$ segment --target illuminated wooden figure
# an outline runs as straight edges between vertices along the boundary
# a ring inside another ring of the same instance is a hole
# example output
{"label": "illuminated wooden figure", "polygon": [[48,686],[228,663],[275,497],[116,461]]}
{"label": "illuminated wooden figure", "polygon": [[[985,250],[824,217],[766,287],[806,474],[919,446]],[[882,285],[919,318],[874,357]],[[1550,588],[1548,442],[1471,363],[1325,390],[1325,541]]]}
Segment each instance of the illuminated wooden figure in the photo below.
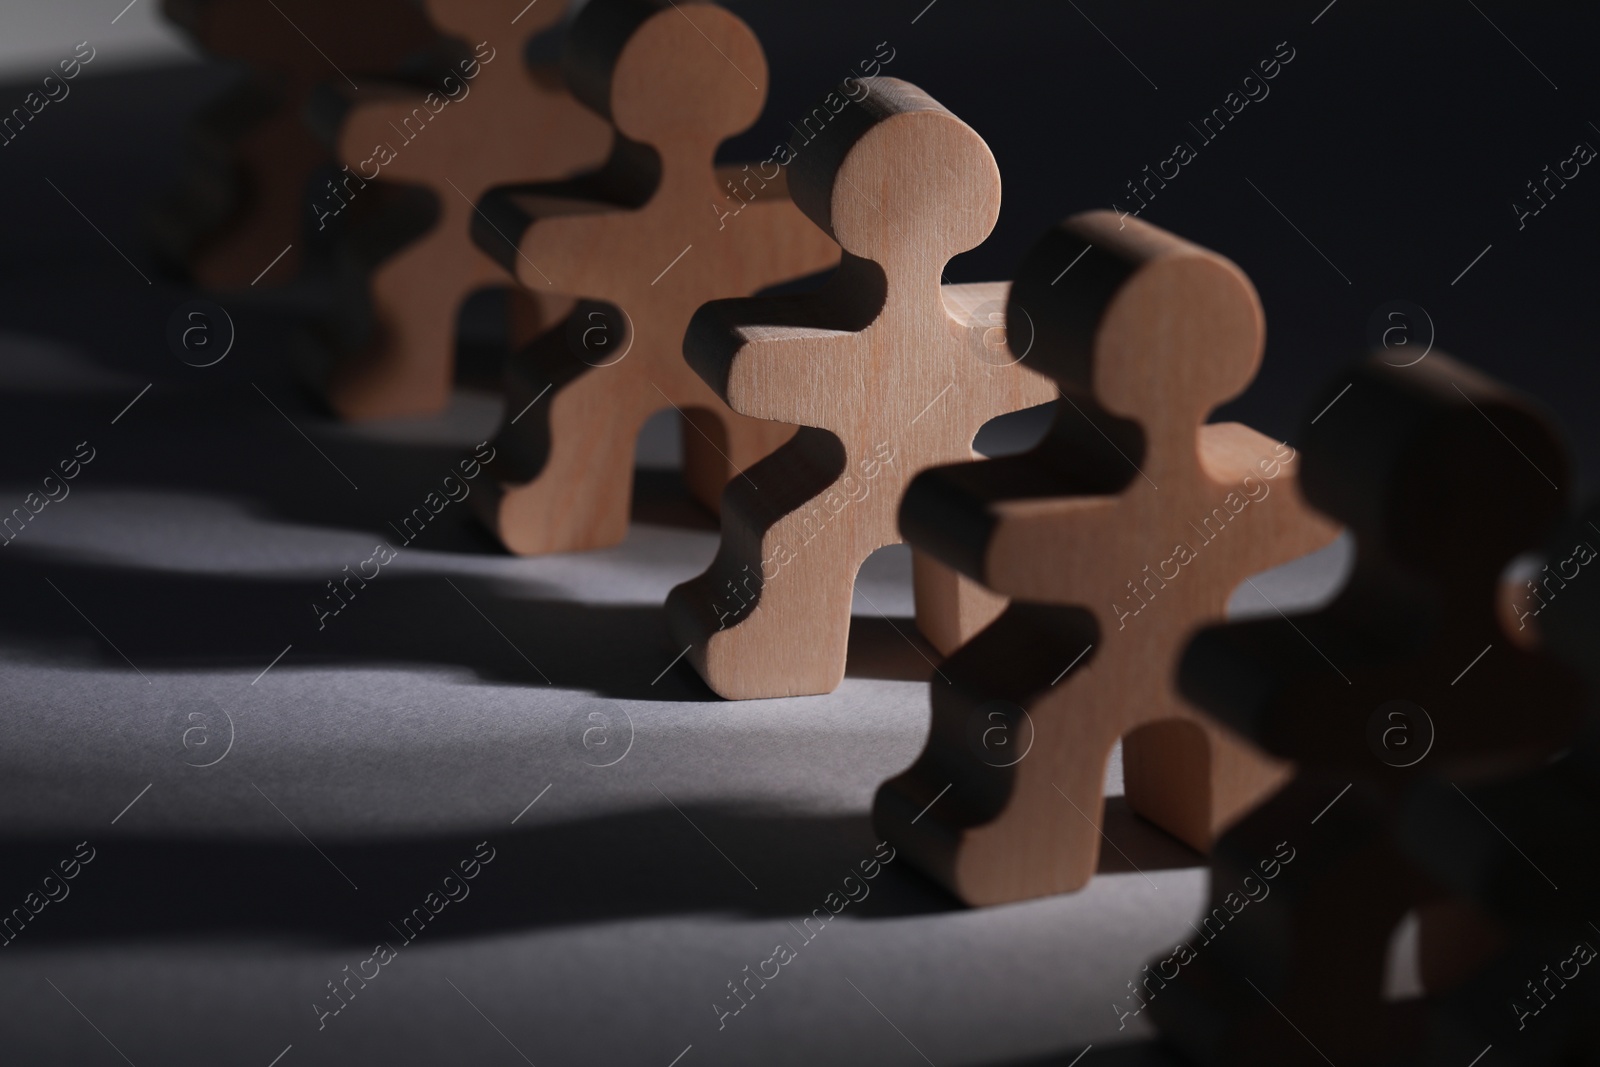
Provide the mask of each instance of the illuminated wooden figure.
{"label": "illuminated wooden figure", "polygon": [[926,750],[909,770],[880,788],[873,813],[877,830],[969,904],[992,904],[1079,889],[1097,869],[1107,759],[1121,738],[1128,806],[1198,850],[1284,780],[1286,768],[1199,714],[1177,691],[1176,664],[1197,628],[1223,618],[1230,594],[1250,576],[1329,544],[1337,528],[1305,506],[1295,482],[1295,451],[1241,424],[1204,422],[1214,408],[1242,392],[1256,375],[1264,348],[1263,312],[1252,284],[1231,261],[1146,223],[1107,211],[1075,216],[1046,233],[1020,266],[1007,310],[1012,333],[1028,318],[1037,332],[1030,363],[1060,381],[1063,399],[1049,436],[1029,454],[929,471],[910,487],[900,520],[910,542],[1014,601],[1007,612],[943,665],[931,688],[933,723]]}
{"label": "illuminated wooden figure", "polygon": [[[826,693],[843,678],[855,576],[874,549],[901,541],[895,518],[904,488],[917,473],[931,466],[975,458],[971,442],[985,421],[1056,396],[1053,382],[986,341],[993,325],[975,310],[1003,304],[1007,285],[941,286],[946,261],[984,241],[997,221],[1002,183],[993,155],[977,133],[917,87],[892,78],[869,78],[843,106],[812,143],[796,144],[790,187],[797,203],[843,250],[843,267],[823,292],[784,298],[718,301],[701,310],[690,328],[685,351],[695,368],[735,410],[753,417],[801,424],[793,441],[730,485],[724,500],[722,548],[707,573],[673,591],[667,605],[673,633],[707,683],[724,697],[739,699]],[[920,560],[917,593],[935,599],[947,636],[988,621],[997,599],[954,573]]]}
{"label": "illuminated wooden figure", "polygon": [[826,269],[838,261],[837,247],[808,223],[790,200],[780,171],[713,165],[717,145],[755,122],[766,100],[767,62],[754,32],[731,12],[708,3],[660,0],[591,0],[569,29],[563,68],[573,93],[615,127],[614,151],[602,169],[563,185],[497,191],[484,199],[473,234],[524,286],[607,303],[615,312],[582,305],[570,328],[527,350],[511,367],[506,421],[495,444],[507,459],[494,468],[503,492],[485,496],[485,517],[509,549],[524,555],[601,547],[622,541],[628,523],[636,433],[650,414],[673,406],[684,414],[684,475],[695,497],[715,508],[724,484],[786,439],[793,429],[735,415],[683,360],[683,335],[695,310],[713,298],[745,294]]}
{"label": "illuminated wooden figure", "polygon": [[[531,7],[515,0],[427,0],[428,15],[441,32],[458,37],[474,49],[435,91],[368,85],[348,96],[349,109],[338,136],[343,191],[353,200],[368,180],[424,185],[437,201],[438,213],[429,230],[377,265],[369,278],[374,336],[338,368],[327,390],[333,407],[347,418],[360,419],[425,414],[444,409],[451,392],[457,317],[466,297],[485,287],[510,285],[502,266],[475,246],[470,233],[477,199],[495,185],[562,179],[604,161],[612,140],[606,123],[567,92],[555,67],[528,67],[519,46],[561,20],[566,0],[546,0]],[[528,304],[517,317],[523,334],[530,334],[567,314],[572,302],[551,295],[543,283],[514,297]],[[324,210],[340,211],[344,200],[323,194]]]}

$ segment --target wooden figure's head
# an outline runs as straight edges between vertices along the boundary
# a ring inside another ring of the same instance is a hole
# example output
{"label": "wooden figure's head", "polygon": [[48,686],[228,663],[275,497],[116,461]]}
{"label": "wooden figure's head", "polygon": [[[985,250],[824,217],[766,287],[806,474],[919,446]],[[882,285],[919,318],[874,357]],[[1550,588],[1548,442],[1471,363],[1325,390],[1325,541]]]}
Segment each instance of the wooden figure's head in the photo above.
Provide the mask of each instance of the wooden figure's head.
{"label": "wooden figure's head", "polygon": [[936,273],[949,259],[984,242],[998,220],[1002,178],[988,145],[973,129],[916,86],[894,78],[880,77],[856,80],[854,90],[839,87],[823,103],[836,114],[815,137],[791,140],[790,192],[797,205],[849,253],[887,265],[908,259],[933,265]]}
{"label": "wooden figure's head", "polygon": [[1265,336],[1264,312],[1250,279],[1229,259],[1144,222],[1108,211],[1094,211],[1072,216],[1047,232],[1020,264],[1008,302],[1008,325],[1013,334],[1036,337],[1031,357],[1037,369],[1092,396],[1110,413],[1134,420],[1159,435],[1170,430],[1178,447],[1191,450],[1193,431],[1214,408],[1244,392],[1261,366]]}
{"label": "wooden figure's head", "polygon": [[766,101],[768,69],[763,48],[752,29],[733,13],[706,0],[591,0],[573,21],[563,57],[563,70],[573,94],[608,119],[630,140],[657,146],[684,141],[697,144],[710,137],[715,144],[748,128],[759,116]]}
{"label": "wooden figure's head", "polygon": [[1361,552],[1382,555],[1433,581],[1441,591],[1474,596],[1497,586],[1502,569],[1517,554],[1535,548],[1566,507],[1570,478],[1566,449],[1556,425],[1532,403],[1484,375],[1437,352],[1415,366],[1394,367],[1380,350],[1330,386],[1310,410],[1328,412],[1305,425],[1302,488],[1310,504],[1350,525]]}

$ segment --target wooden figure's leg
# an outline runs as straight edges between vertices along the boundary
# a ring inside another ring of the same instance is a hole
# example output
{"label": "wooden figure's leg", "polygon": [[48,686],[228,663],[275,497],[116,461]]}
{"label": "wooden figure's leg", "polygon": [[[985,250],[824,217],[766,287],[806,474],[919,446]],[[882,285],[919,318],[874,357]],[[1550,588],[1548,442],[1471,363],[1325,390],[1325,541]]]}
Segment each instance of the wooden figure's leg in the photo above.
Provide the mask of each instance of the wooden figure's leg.
{"label": "wooden figure's leg", "polygon": [[1116,739],[1113,732],[1090,717],[1073,713],[1071,688],[1043,696],[1026,709],[1032,721],[1034,750],[1017,765],[1014,786],[1002,815],[963,834],[954,859],[952,887],[961,898],[974,905],[998,904],[1077,890],[1088,884],[1098,866],[1104,810],[1105,770]]}
{"label": "wooden figure's leg", "polygon": [[[934,682],[934,732],[945,750],[918,770],[919,785],[913,789],[897,778],[881,789],[873,812],[876,831],[914,857],[917,866],[937,878],[968,905],[986,906],[1078,890],[1089,882],[1098,866],[1103,818],[1105,770],[1115,737],[1080,718],[1074,721],[1060,693],[1047,696],[1029,706],[1020,722],[1002,721],[1002,704]],[[1031,731],[1033,748],[1005,776],[995,774],[1005,748],[988,745],[991,763],[974,753],[987,731],[1008,729],[1015,745]],[[947,770],[945,781],[936,783],[928,776],[938,769]],[[957,759],[958,745],[965,749],[966,760]],[[991,817],[979,821],[999,800]]]}
{"label": "wooden figure's leg", "polygon": [[509,551],[523,556],[609,547],[625,539],[631,510],[636,436],[643,422],[654,409],[634,378],[618,379],[617,368],[586,368],[567,353],[560,326],[514,358],[508,372],[507,419],[495,441],[496,459],[490,470],[499,485],[496,491],[483,494],[479,512]]}
{"label": "wooden figure's leg", "polygon": [[1377,794],[1361,785],[1329,807],[1342,788],[1337,778],[1301,776],[1233,826],[1213,852],[1210,900],[1194,922],[1196,936],[1187,942],[1196,957],[1183,965],[1183,978],[1169,982],[1148,1005],[1164,1039],[1187,1058],[1206,1067],[1278,1067],[1332,1063],[1405,1064],[1421,1062],[1420,1001],[1384,1002],[1383,982],[1391,935],[1408,911],[1426,909],[1438,893],[1392,843]]}
{"label": "wooden figure's leg", "polygon": [[457,317],[481,254],[460,236],[466,232],[470,208],[446,203],[437,224],[428,233],[383,262],[371,273],[370,290],[375,332],[369,345],[337,368],[329,384],[329,402],[342,417],[355,420],[431,414],[446,408],[452,391]]}
{"label": "wooden figure's leg", "polygon": [[683,431],[683,474],[691,495],[715,514],[720,514],[722,493],[730,481],[775,451],[793,436],[796,428],[790,425],[746,417],[729,411],[718,400],[716,409],[686,408]]}
{"label": "wooden figure's leg", "polygon": [[1071,678],[1053,684],[1062,663],[1074,662],[1087,648],[1094,627],[1086,613],[1075,609],[1017,603],[945,662],[931,685],[933,715],[927,747],[911,769],[881,786],[874,803],[875,830],[969,905],[997,904],[1082,888],[1098,866],[1106,764],[1117,736],[1117,722],[1083,713],[1093,706],[1096,682],[1089,656],[1073,670]]}
{"label": "wooden figure's leg", "polygon": [[1472,902],[1454,898],[1442,898],[1418,910],[1418,938],[1417,959],[1419,976],[1423,989],[1432,996],[1457,987],[1481,972],[1492,959],[1508,947],[1509,937],[1504,929]]}
{"label": "wooden figure's leg", "polygon": [[802,427],[791,442],[729,483],[723,502],[723,539],[718,555],[706,573],[672,590],[666,606],[675,641],[691,646],[690,657],[711,688],[729,700],[820,694],[834,690],[844,676],[855,577],[863,561],[877,545],[861,545],[857,531],[869,524],[845,521],[842,508],[871,506],[867,503],[844,503],[839,514],[831,512],[824,500],[845,501],[834,488],[843,483],[844,453],[836,437],[824,431]]}
{"label": "wooden figure's leg", "polygon": [[913,573],[916,625],[923,635],[943,655],[951,655],[999,617],[1010,601],[920,551],[913,551]]}
{"label": "wooden figure's leg", "polygon": [[1126,801],[1131,809],[1200,852],[1207,852],[1225,829],[1287,781],[1292,773],[1292,765],[1271,757],[1224,728],[1197,716],[1190,718],[1152,722],[1133,730],[1123,740],[1123,760]]}
{"label": "wooden figure's leg", "polygon": [[[507,287],[507,339],[509,352],[516,353],[521,351],[552,326],[562,323],[572,311],[576,302],[572,297],[549,291],[530,290],[519,285]],[[480,285],[504,284],[503,271],[497,274],[485,268],[478,280]]]}
{"label": "wooden figure's leg", "polygon": [[237,214],[213,237],[204,240],[194,262],[195,281],[203,288],[221,290],[248,288],[256,278],[262,288],[284,285],[299,273],[302,250],[311,215],[306,199],[306,184],[314,168],[327,159],[327,151],[304,125],[300,115],[283,112],[269,116],[235,142],[233,163],[241,176],[244,194]]}

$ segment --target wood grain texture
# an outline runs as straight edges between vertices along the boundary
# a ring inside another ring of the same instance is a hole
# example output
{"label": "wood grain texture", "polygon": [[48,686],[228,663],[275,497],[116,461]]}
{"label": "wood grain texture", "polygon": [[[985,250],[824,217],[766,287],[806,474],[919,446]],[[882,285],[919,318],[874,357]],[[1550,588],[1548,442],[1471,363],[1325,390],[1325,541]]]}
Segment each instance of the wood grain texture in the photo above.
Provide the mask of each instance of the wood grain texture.
{"label": "wood grain texture", "polygon": [[[1501,577],[1512,558],[1539,547],[1565,508],[1566,456],[1553,427],[1525,400],[1437,351],[1412,367],[1392,367],[1380,352],[1331,383],[1312,411],[1339,402],[1303,428],[1302,486],[1309,503],[1348,525],[1358,549],[1349,583],[1325,609],[1293,618],[1270,618],[1210,627],[1194,637],[1179,666],[1181,691],[1213,717],[1297,766],[1295,780],[1219,843],[1211,904],[1227,909],[1239,864],[1277,837],[1301,839],[1306,860],[1276,885],[1260,922],[1228,951],[1205,951],[1183,979],[1150,1005],[1167,1041],[1202,1064],[1416,1063],[1442,1047],[1443,1030],[1427,1030],[1430,1001],[1385,1002],[1382,983],[1388,939],[1406,912],[1422,914],[1424,948],[1441,926],[1463,931],[1461,900],[1492,913],[1492,898],[1450,890],[1453,875],[1471,882],[1483,845],[1500,837],[1464,799],[1463,792],[1539,768],[1572,743],[1581,719],[1584,692],[1577,673],[1546,650],[1512,640],[1505,628]],[[1424,964],[1429,980],[1482,963],[1482,952]],[[1429,826],[1420,842],[1400,830],[1407,810]],[[1460,851],[1454,862],[1429,862],[1448,835]],[[1431,821],[1415,804],[1431,795],[1448,813]],[[1293,1019],[1301,1036],[1282,1026],[1282,1015]]]}
{"label": "wood grain texture", "polygon": [[333,154],[302,117],[313,91],[320,83],[397,76],[405,69],[437,61],[440,39],[417,6],[398,0],[279,0],[274,4],[249,0],[165,0],[162,11],[210,55],[240,62],[249,69],[246,84],[232,93],[232,102],[198,125],[196,155],[182,200],[166,211],[161,225],[174,255],[184,261],[197,285],[212,289],[246,288],[288,246],[292,246],[258,284],[261,288],[284,285],[298,275],[311,216],[306,202],[307,186],[316,168],[333,161]]}
{"label": "wood grain texture", "polygon": [[569,329],[513,359],[507,416],[496,446],[524,463],[499,467],[500,495],[485,494],[484,516],[509,549],[526,554],[593,548],[621,542],[627,528],[636,433],[649,415],[672,406],[684,414],[684,470],[691,493],[714,509],[727,481],[788,438],[794,429],[738,416],[684,363],[682,344],[691,315],[709,299],[753,292],[836,264],[839,252],[790,202],[780,168],[715,167],[712,159],[719,143],[755,122],[766,100],[767,66],[759,42],[745,22],[709,3],[656,0],[592,0],[570,29],[563,69],[575,94],[615,127],[615,146],[606,166],[570,184],[499,191],[485,198],[474,236],[527,286],[603,302],[615,308],[607,348],[624,354],[598,367],[584,350],[585,317],[605,313],[585,305]]}
{"label": "wood grain texture", "polygon": [[1244,390],[1258,370],[1264,343],[1263,311],[1248,279],[1229,261],[1150,225],[1102,211],[1071,218],[1048,233],[1025,259],[1011,292],[1008,320],[1013,337],[1029,322],[1035,334],[1031,363],[1060,381],[1063,400],[1048,437],[1030,454],[930,471],[910,486],[900,520],[911,543],[1017,602],[944,665],[932,685],[933,723],[927,748],[911,769],[880,788],[873,814],[879,832],[969,904],[999,903],[1081,888],[1097,867],[1106,762],[1121,738],[1129,807],[1199,850],[1282,780],[1287,770],[1199,715],[1177,692],[1175,669],[1180,652],[1198,627],[1223,618],[1229,596],[1248,576],[1324,546],[1337,530],[1306,507],[1295,486],[1294,451],[1240,424],[1204,424],[1209,411]]}
{"label": "wood grain texture", "polygon": [[[821,293],[784,298],[718,301],[697,313],[684,347],[690,361],[734,409],[752,417],[801,424],[793,441],[729,486],[723,501],[723,537],[718,555],[706,574],[673,590],[666,604],[672,631],[708,684],[723,697],[739,699],[829,693],[843,679],[855,575],[868,554],[900,539],[894,519],[905,485],[928,466],[973,458],[972,440],[988,419],[1053,399],[1050,381],[984,341],[991,324],[972,322],[962,308],[1002,305],[1006,285],[942,287],[944,263],[987,238],[999,213],[1000,177],[991,153],[978,134],[915,86],[891,78],[862,79],[860,99],[846,101],[813,143],[792,143],[791,181],[796,202],[844,250],[841,269]],[[961,612],[961,592],[947,587],[941,606]],[[918,585],[947,580],[939,574],[923,574]]]}
{"label": "wood grain texture", "polygon": [[[529,67],[520,56],[525,41],[560,22],[566,0],[546,0],[528,9],[525,0],[428,0],[427,13],[439,32],[488,49],[459,62],[444,90],[429,92],[408,87],[367,85],[348,96],[349,106],[338,137],[338,156],[356,176],[356,191],[368,179],[425,186],[433,195],[439,211],[430,229],[374,268],[368,284],[374,326],[369,341],[337,368],[327,389],[331,405],[347,419],[370,419],[434,413],[446,407],[451,391],[457,316],[465,299],[479,289],[510,284],[501,265],[474,245],[470,233],[477,200],[492,187],[514,183],[558,180],[602,163],[611,145],[611,130],[603,120],[568,93],[555,67]],[[537,332],[566,316],[572,304],[541,287],[523,292],[522,329]]]}

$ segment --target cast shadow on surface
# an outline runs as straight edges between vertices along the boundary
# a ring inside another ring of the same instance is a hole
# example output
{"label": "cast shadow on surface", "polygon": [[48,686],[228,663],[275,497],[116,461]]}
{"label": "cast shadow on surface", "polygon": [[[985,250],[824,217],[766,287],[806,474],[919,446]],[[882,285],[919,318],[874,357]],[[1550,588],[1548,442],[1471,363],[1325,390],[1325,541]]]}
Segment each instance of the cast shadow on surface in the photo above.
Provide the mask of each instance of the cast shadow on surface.
{"label": "cast shadow on surface", "polygon": [[338,603],[315,579],[249,577],[164,571],[74,560],[43,552],[27,555],[15,550],[0,565],[0,597],[27,609],[0,616],[7,643],[44,656],[147,671],[230,668],[259,671],[280,650],[292,643],[297,665],[348,665],[360,663],[463,666],[491,683],[594,691],[617,699],[716,700],[692,670],[675,670],[651,685],[673,658],[662,610],[654,605],[588,604],[509,593],[508,584],[465,575],[378,574],[335,615],[317,614]]}
{"label": "cast shadow on surface", "polygon": [[[155,386],[141,396],[139,386],[14,392],[0,401],[0,481],[31,487],[85,440],[95,451],[76,488],[153,491],[240,502],[262,518],[322,529],[363,532],[395,542],[395,526],[424,508],[430,493],[442,499],[446,476],[469,494],[487,491],[489,476],[473,461],[474,445],[457,443],[469,436],[492,437],[494,426],[479,413],[453,417],[455,427],[422,419],[398,429],[350,428],[313,409],[307,397],[290,384],[267,381],[206,386]],[[636,471],[631,508],[635,523],[714,532],[717,521],[689,496],[679,471],[645,468]],[[505,557],[506,552],[472,513],[472,503],[450,504],[417,537],[417,547]],[[464,460],[475,478],[463,478]]]}
{"label": "cast shadow on surface", "polygon": [[[822,908],[829,893],[849,891],[857,901],[841,909],[852,920],[906,918],[960,909],[952,897],[896,856],[864,881],[860,864],[881,855],[867,816],[795,816],[690,806],[636,810],[487,834],[437,836],[353,841],[251,840],[120,837],[92,841],[93,857],[66,886],[69,892],[16,931],[11,950],[43,950],[105,940],[158,941],[235,936],[363,946],[397,938],[396,927],[415,909],[423,909],[420,940],[439,941],[671,915],[730,914],[754,918],[805,917]],[[0,891],[19,902],[79,846],[68,839],[14,839],[0,843]],[[1106,820],[1109,839],[1145,871],[1198,865],[1201,859],[1125,811]],[[426,907],[428,893],[444,894],[444,878],[454,873],[453,902]],[[470,882],[461,878],[461,862],[491,856]]]}
{"label": "cast shadow on surface", "polygon": [[[666,701],[718,701],[670,641],[661,605],[591,604],[539,596],[537,589],[475,576],[379,572],[336,614],[320,614],[339,603],[315,579],[254,577],[169,571],[90,561],[13,547],[0,561],[0,598],[20,609],[0,615],[0,636],[37,656],[146,670],[238,668],[255,672],[291,643],[296,664],[437,664],[466,667],[490,683],[592,691],[611,698]],[[855,677],[925,682],[936,657],[907,618],[857,617],[852,628],[848,674]]]}

